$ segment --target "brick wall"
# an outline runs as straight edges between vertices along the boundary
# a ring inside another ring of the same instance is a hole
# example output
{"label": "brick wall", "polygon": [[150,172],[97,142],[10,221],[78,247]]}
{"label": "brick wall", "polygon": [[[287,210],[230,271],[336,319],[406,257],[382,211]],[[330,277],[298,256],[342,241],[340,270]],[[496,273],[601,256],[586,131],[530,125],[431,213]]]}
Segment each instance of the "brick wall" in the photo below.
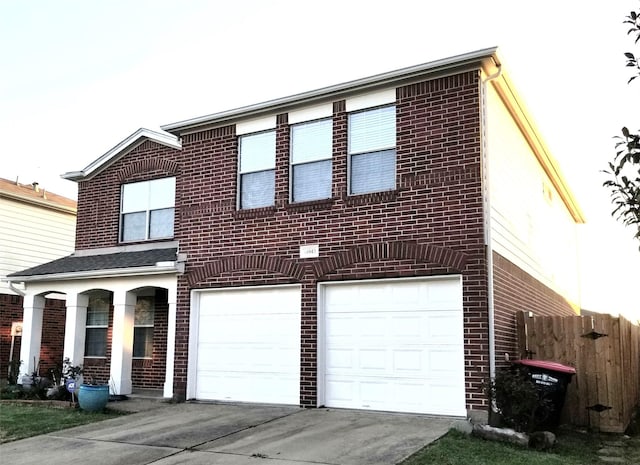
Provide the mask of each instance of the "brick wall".
{"label": "brick wall", "polygon": [[[43,328],[40,357],[40,365],[39,369],[41,376],[49,376],[49,370],[54,369],[62,365],[66,310],[65,301],[56,299],[45,299],[45,306],[43,314]],[[0,378],[6,379],[8,372],[8,365],[11,348],[11,323],[15,321],[22,321],[23,313],[23,300],[21,296],[0,294]],[[21,337],[15,337],[13,356],[15,361],[20,358]]]}
{"label": "brick wall", "polygon": [[497,364],[505,365],[504,354],[508,353],[512,361],[517,356],[516,323],[515,313],[519,311],[531,311],[540,316],[567,316],[576,314],[570,303],[563,297],[499,254],[494,251],[493,256],[494,282],[495,333]]}
{"label": "brick wall", "polygon": [[[397,90],[397,190],[356,196],[347,196],[347,115],[344,101],[334,101],[333,126],[333,174],[332,199],[289,205],[289,134],[286,113],[277,117],[276,170],[276,201],[273,207],[237,212],[237,139],[233,125],[183,135],[183,148],[180,152],[147,141],[89,181],[80,184],[78,224],[76,242],[78,248],[110,246],[118,244],[119,183],[176,175],[176,235],[182,252],[188,253],[187,273],[178,279],[176,346],[174,389],[177,397],[184,396],[187,376],[190,289],[194,288],[299,282],[302,286],[301,405],[316,405],[316,374],[317,282],[322,280],[420,276],[447,273],[463,273],[465,337],[465,367],[468,408],[485,407],[481,384],[488,371],[486,267],[483,233],[478,72],[469,72],[402,87]],[[312,260],[298,259],[299,245],[320,243],[320,258]]]}

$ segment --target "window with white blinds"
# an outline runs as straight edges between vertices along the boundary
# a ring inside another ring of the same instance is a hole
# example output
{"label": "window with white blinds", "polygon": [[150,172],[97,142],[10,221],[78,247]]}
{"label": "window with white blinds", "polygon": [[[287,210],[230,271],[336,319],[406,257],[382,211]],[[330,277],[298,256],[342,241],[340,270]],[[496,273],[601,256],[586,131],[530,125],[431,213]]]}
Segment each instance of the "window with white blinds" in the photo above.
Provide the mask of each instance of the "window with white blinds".
{"label": "window with white blinds", "polygon": [[291,127],[291,201],[296,202],[302,202],[330,198],[332,182],[332,119],[324,119],[315,121],[298,124]]}
{"label": "window with white blinds", "polygon": [[395,189],[396,159],[396,117],[395,106],[387,106],[353,113],[349,114],[348,129],[349,175],[349,194],[361,194]]}
{"label": "window with white blinds", "polygon": [[274,205],[275,199],[275,156],[276,132],[270,131],[246,135],[239,138],[239,182],[239,209],[247,209],[264,207]]}

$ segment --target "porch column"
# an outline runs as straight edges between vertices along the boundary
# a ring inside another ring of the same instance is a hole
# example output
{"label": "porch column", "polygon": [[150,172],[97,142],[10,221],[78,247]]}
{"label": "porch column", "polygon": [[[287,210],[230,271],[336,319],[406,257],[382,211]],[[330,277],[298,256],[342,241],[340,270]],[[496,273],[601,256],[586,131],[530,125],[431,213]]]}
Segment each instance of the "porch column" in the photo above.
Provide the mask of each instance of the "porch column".
{"label": "porch column", "polygon": [[118,290],[114,292],[113,301],[114,312],[113,310],[112,347],[110,373],[110,385],[112,394],[121,395],[127,395],[132,393],[132,382],[131,378],[134,326],[134,322],[136,299],[136,294],[126,291]]}
{"label": "porch column", "polygon": [[[42,337],[43,317],[45,302],[45,297],[38,295],[32,295],[28,294],[23,297],[23,322],[20,355],[21,364],[19,372],[18,383],[23,385],[24,377],[29,377],[37,368],[40,358],[41,341]],[[26,383],[30,383],[29,379]]]}
{"label": "porch column", "polygon": [[168,398],[173,398],[173,392],[174,365],[175,347],[176,318],[177,308],[177,288],[174,286],[168,289],[168,317],[166,359],[165,379],[163,393],[163,397]]}
{"label": "porch column", "polygon": [[63,359],[68,358],[73,366],[83,365],[86,331],[86,319],[88,303],[88,296],[80,294],[68,294],[66,302],[66,316],[63,355]]}

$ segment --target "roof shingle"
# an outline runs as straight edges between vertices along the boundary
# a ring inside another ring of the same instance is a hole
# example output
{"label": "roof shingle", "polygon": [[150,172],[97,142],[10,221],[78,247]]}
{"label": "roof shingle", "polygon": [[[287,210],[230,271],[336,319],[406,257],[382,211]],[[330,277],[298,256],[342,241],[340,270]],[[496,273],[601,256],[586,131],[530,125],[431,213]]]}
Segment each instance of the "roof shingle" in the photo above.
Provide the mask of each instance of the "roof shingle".
{"label": "roof shingle", "polygon": [[72,255],[8,275],[7,278],[42,276],[47,275],[67,273],[130,268],[152,266],[159,262],[176,261],[177,248],[165,248],[141,251],[125,252],[97,255],[78,256]]}

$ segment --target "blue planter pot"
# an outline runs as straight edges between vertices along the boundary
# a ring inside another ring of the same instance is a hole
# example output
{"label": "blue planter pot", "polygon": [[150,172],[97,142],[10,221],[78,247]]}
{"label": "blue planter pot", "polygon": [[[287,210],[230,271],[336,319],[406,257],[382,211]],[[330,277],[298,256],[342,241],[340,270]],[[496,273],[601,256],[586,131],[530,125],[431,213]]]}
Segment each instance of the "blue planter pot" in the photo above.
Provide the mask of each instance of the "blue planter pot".
{"label": "blue planter pot", "polygon": [[80,408],[86,411],[102,411],[106,406],[109,399],[109,385],[90,385],[82,384],[79,389],[78,394],[78,401]]}

